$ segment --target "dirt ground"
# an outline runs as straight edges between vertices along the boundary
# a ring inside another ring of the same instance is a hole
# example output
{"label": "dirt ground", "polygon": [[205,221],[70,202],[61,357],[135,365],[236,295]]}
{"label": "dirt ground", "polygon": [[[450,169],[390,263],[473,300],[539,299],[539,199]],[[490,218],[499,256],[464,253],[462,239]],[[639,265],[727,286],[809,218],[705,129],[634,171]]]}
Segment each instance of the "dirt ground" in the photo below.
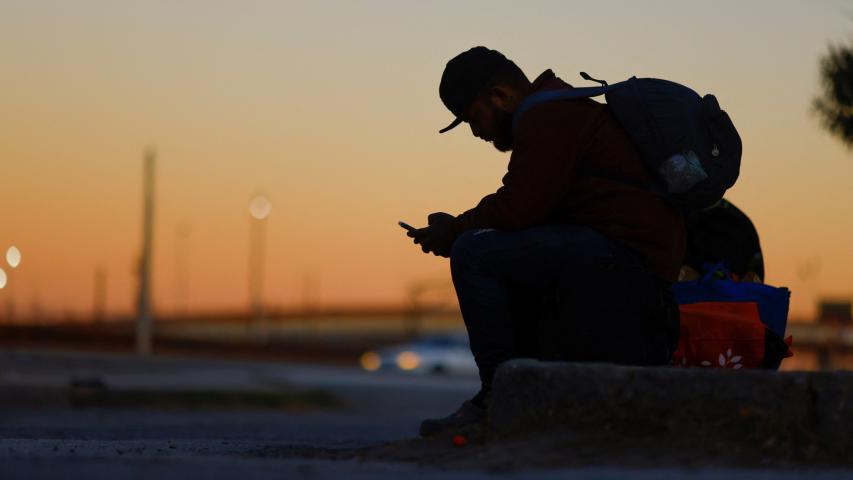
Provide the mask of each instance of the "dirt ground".
{"label": "dirt ground", "polygon": [[[615,466],[644,469],[685,468],[833,469],[853,469],[853,460],[847,455],[819,450],[816,444],[795,446],[771,440],[758,444],[727,439],[711,440],[676,434],[627,435],[612,431],[584,432],[564,432],[509,438],[496,438],[484,427],[478,427],[454,434],[445,434],[423,439],[409,439],[370,447],[347,449],[334,449],[293,447],[265,449],[252,453],[262,457],[270,457],[339,460],[355,460],[369,462],[404,462],[437,469],[472,469],[496,472],[508,472],[538,468],[567,468],[601,466]],[[456,435],[462,436],[465,440],[460,442]]]}

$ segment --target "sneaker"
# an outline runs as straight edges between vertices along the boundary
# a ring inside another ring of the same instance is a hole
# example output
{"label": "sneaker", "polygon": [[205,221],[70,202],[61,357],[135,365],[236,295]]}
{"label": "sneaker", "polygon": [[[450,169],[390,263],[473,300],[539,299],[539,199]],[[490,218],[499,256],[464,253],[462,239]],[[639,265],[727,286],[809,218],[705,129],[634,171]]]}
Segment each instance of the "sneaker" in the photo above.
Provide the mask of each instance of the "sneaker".
{"label": "sneaker", "polygon": [[486,409],[476,405],[472,400],[467,400],[453,413],[448,416],[441,418],[424,420],[421,424],[419,433],[423,437],[432,436],[447,431],[475,425],[482,423],[485,419],[486,413]]}

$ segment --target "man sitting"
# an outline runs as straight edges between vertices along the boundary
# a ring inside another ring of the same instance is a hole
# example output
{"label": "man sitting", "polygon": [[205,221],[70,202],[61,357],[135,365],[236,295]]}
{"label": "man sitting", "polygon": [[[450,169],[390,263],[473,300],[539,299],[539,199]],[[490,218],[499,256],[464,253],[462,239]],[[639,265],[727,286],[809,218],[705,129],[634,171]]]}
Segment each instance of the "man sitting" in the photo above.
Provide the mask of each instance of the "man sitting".
{"label": "man sitting", "polygon": [[[684,252],[684,228],[682,214],[649,189],[654,181],[629,138],[607,106],[587,98],[540,103],[514,119],[516,108],[528,95],[547,90],[572,88],[548,69],[531,83],[518,66],[497,51],[477,46],[448,61],[438,90],[443,103],[457,118],[440,133],[467,122],[473,135],[493,144],[500,152],[513,151],[500,189],[482,199],[477,206],[457,216],[441,212],[430,214],[427,227],[408,232],[424,252],[450,258],[451,274],[482,384],[481,391],[448,417],[423,421],[422,436],[482,421],[485,415],[493,376],[498,365],[509,359],[527,356],[646,365],[667,365],[678,339],[677,317],[668,308],[655,308],[668,299],[669,285],[677,278]],[[541,340],[550,338],[559,351],[543,352]]]}

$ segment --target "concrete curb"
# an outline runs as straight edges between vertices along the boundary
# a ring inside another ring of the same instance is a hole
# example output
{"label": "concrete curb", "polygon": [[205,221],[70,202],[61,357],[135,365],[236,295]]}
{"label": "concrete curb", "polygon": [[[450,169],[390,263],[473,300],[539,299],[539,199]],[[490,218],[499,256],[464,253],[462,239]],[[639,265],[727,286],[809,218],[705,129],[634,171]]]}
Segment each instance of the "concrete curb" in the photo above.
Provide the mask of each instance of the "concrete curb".
{"label": "concrete curb", "polygon": [[626,367],[602,364],[573,364],[520,359],[507,362],[498,369],[495,377],[489,415],[490,430],[498,436],[507,437],[559,431],[613,432],[622,436],[665,436],[693,441],[737,442],[743,444],[778,446],[810,456],[815,451],[848,452],[853,443],[853,373],[785,373],[761,371]]}

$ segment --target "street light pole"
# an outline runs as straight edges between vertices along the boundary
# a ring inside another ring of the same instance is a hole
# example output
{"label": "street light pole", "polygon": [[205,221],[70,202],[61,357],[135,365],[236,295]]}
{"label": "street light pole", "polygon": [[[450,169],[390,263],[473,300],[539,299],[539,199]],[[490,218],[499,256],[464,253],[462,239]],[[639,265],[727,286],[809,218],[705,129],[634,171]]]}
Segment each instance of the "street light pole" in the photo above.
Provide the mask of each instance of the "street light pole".
{"label": "street light pole", "polygon": [[259,322],[263,319],[264,311],[263,289],[264,285],[266,239],[266,223],[271,210],[271,204],[266,196],[258,194],[249,203],[250,220],[249,271],[249,291],[250,313],[254,321]]}

